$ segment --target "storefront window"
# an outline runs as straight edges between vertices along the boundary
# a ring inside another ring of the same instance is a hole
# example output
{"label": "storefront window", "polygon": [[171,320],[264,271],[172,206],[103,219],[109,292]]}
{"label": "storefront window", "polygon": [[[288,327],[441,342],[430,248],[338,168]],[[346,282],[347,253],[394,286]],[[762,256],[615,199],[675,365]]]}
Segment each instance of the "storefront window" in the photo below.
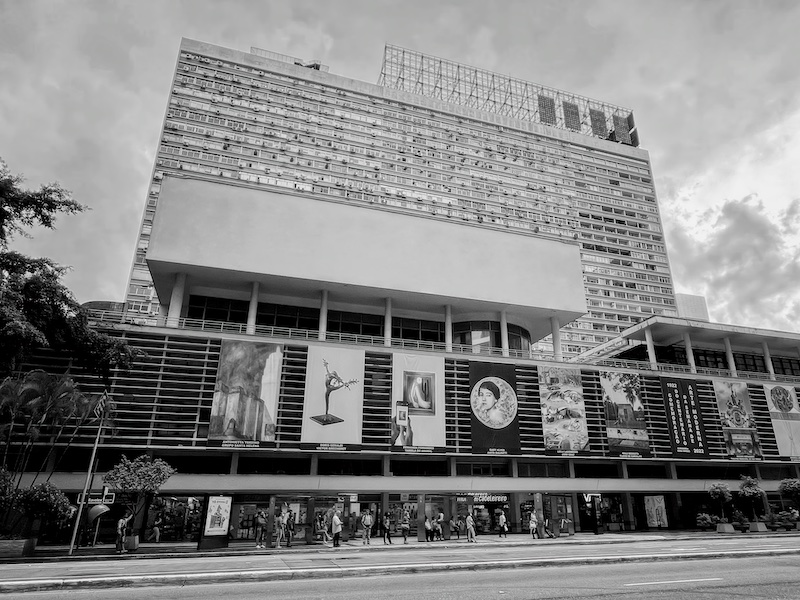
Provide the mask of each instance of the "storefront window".
{"label": "storefront window", "polygon": [[153,526],[160,518],[159,535],[159,541],[173,541],[178,542],[199,540],[203,502],[202,498],[187,496],[155,496],[147,510],[145,540],[155,539]]}

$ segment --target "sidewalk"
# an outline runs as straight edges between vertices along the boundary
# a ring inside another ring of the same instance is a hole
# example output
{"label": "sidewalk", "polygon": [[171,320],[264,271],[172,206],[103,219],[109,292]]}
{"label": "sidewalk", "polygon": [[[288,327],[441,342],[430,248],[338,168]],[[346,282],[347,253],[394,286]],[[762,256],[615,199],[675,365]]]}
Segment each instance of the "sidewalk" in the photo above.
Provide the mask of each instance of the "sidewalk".
{"label": "sidewalk", "polygon": [[[58,545],[37,547],[34,557],[18,558],[0,558],[0,564],[66,561],[131,560],[158,557],[177,557],[189,555],[193,557],[254,556],[328,550],[337,551],[330,544],[297,542],[290,547],[256,549],[251,540],[232,540],[228,548],[198,551],[196,542],[141,543],[138,550],[118,555],[113,544],[99,544],[94,547],[80,547],[69,557],[67,545]],[[718,534],[714,532],[686,531],[660,531],[656,532],[611,532],[600,534],[581,532],[574,535],[534,541],[529,534],[512,533],[506,538],[488,534],[478,536],[480,545],[489,544],[493,547],[510,547],[537,544],[559,545],[614,544],[647,541],[678,540],[706,540],[745,536],[752,538],[783,536],[800,537],[800,531],[759,533]],[[409,538],[407,544],[403,544],[402,536],[392,537],[392,544],[384,544],[380,537],[372,538],[370,545],[363,545],[360,536],[341,543],[341,549],[360,550],[388,550],[407,549],[412,550],[439,549],[467,545],[466,536],[462,535],[459,539],[430,542]]]}
{"label": "sidewalk", "polygon": [[336,549],[317,544],[259,550],[247,542],[223,550],[196,552],[196,544],[144,544],[138,552],[118,556],[111,545],[83,550],[74,557],[66,557],[67,547],[49,547],[40,550],[34,560],[17,560],[0,564],[0,594],[37,591],[246,582],[315,578],[338,578],[382,574],[399,574],[448,570],[479,570],[669,560],[680,560],[800,554],[797,542],[800,532],[726,535],[698,532],[627,532],[596,535],[584,533],[555,539],[533,540],[527,535],[513,534],[506,538],[487,535],[479,536],[477,544],[468,544],[465,539],[426,543],[415,540],[405,544],[384,545],[379,537],[366,547],[357,538]]}

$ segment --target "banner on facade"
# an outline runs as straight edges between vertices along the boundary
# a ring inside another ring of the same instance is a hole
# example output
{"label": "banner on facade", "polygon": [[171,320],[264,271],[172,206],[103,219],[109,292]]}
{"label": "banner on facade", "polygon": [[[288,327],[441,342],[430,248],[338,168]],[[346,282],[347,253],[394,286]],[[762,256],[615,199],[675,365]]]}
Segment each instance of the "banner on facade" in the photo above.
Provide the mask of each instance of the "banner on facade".
{"label": "banner on facade", "polygon": [[405,354],[393,354],[391,445],[393,451],[412,453],[422,453],[441,452],[445,451],[444,361],[443,357]]}
{"label": "banner on facade", "polygon": [[580,369],[544,366],[539,366],[538,370],[542,420],[545,450],[561,454],[572,454],[589,449],[589,439]]}
{"label": "banner on facade", "polygon": [[310,346],[308,356],[301,437],[301,449],[337,451],[359,449],[362,442],[362,433],[365,357],[363,350]]}
{"label": "banner on facade", "polygon": [[708,457],[708,452],[703,421],[698,402],[697,386],[696,381],[676,378],[662,378],[661,383],[668,426],[673,454],[679,457]]}
{"label": "banner on facade", "polygon": [[725,441],[729,457],[739,459],[747,459],[762,458],[760,442],[753,417],[749,394],[746,383],[742,382],[714,381],[714,389],[720,416]]}
{"label": "banner on facade", "polygon": [[516,391],[516,377],[514,365],[472,361],[470,365],[470,388],[472,452],[482,454],[516,454],[520,453],[518,409],[518,401]]}
{"label": "banner on facade", "polygon": [[635,457],[649,456],[650,452],[644,407],[641,397],[641,387],[640,378],[637,373],[617,372],[600,372],[600,380],[603,396],[606,419],[607,435],[610,454]]}
{"label": "banner on facade", "polygon": [[219,365],[213,398],[209,425],[208,446],[216,446],[236,448],[253,447],[274,447],[275,443],[278,398],[283,357],[282,345],[231,340],[224,340],[221,345]]}
{"label": "banner on facade", "polygon": [[764,390],[775,435],[778,449],[780,455],[796,459],[800,458],[800,409],[795,388],[790,386],[764,384]]}

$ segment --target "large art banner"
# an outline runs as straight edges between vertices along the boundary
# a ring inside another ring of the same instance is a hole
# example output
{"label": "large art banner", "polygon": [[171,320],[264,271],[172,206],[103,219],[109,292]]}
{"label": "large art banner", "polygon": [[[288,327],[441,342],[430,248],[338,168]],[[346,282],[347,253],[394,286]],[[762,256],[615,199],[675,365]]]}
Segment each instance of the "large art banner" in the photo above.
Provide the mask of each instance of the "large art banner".
{"label": "large art banner", "polygon": [[749,394],[746,383],[742,382],[714,381],[714,389],[720,416],[725,441],[729,457],[739,459],[747,459],[762,458],[762,453],[759,438],[755,427]]}
{"label": "large art banner", "polygon": [[764,384],[764,390],[780,455],[796,459],[800,458],[800,409],[795,388],[790,386]]}
{"label": "large art banner", "polygon": [[708,457],[704,426],[698,402],[697,386],[696,381],[676,378],[662,378],[661,382],[666,414],[673,454],[680,457],[694,456],[701,457]]}
{"label": "large art banner", "polygon": [[361,350],[309,346],[301,437],[301,448],[317,450],[358,450],[362,442],[363,388],[365,352]]}
{"label": "large art banner", "polygon": [[639,374],[634,373],[610,372],[600,372],[600,380],[603,396],[606,419],[607,435],[610,454],[635,457],[649,456],[650,452],[644,407],[641,397],[641,386]]}
{"label": "large art banner", "polygon": [[580,369],[543,366],[538,366],[542,421],[545,447],[546,451],[562,454],[572,454],[589,449],[589,439],[586,418],[586,413]]}
{"label": "large art banner", "polygon": [[276,418],[283,354],[281,345],[230,340],[224,340],[222,344],[217,378],[213,397],[209,427],[208,445],[234,448],[251,447],[275,447]]}
{"label": "large art banner", "polygon": [[393,406],[391,442],[393,451],[416,453],[444,452],[445,447],[444,358],[434,356],[422,356],[398,353],[393,355],[392,401]]}
{"label": "large art banner", "polygon": [[470,400],[472,415],[471,422],[472,452],[479,454],[520,454],[518,410],[518,403],[516,391],[516,377],[514,365],[480,362],[470,362]]}

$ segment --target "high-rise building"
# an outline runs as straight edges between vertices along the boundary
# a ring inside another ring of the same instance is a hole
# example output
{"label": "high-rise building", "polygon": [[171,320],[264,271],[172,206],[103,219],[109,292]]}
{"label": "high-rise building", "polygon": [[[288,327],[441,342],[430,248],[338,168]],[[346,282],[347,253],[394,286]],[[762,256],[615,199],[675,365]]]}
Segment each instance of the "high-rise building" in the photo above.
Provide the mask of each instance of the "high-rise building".
{"label": "high-rise building", "polygon": [[[652,315],[675,315],[675,299],[648,154],[642,148],[631,110],[388,45],[377,86],[331,74],[318,60],[308,62],[254,48],[248,53],[183,39],[165,118],[126,299],[127,312],[151,322],[161,308],[145,258],[165,176],[215,181],[232,187],[284,194],[419,218],[396,221],[410,231],[422,227],[422,219],[444,221],[515,237],[578,241],[585,294],[586,314],[558,322],[563,354],[573,356],[615,337],[624,329]],[[519,349],[553,350],[549,329],[541,334],[527,330],[511,345]],[[485,343],[500,348],[499,331]],[[528,257],[542,263],[552,259],[544,253]],[[537,281],[538,286],[553,286],[553,281]]]}

